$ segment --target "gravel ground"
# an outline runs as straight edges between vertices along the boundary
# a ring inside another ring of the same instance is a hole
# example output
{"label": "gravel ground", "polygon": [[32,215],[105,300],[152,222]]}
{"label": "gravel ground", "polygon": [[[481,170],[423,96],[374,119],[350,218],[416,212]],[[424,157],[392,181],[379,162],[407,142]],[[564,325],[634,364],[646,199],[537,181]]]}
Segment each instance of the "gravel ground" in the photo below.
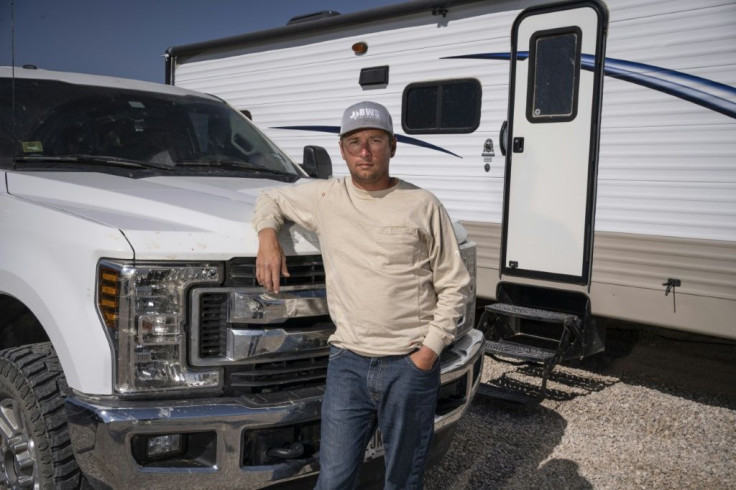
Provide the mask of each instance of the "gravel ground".
{"label": "gravel ground", "polygon": [[[549,397],[540,404],[524,408],[478,396],[461,420],[449,452],[439,464],[428,470],[424,483],[428,490],[516,488],[585,489],[683,488],[704,489],[736,489],[736,344],[722,345],[719,340],[663,332],[618,329],[609,331],[608,352],[577,364],[556,367],[549,385]],[[502,380],[510,384],[539,384],[539,373],[537,369],[500,364],[487,356],[482,381]]]}

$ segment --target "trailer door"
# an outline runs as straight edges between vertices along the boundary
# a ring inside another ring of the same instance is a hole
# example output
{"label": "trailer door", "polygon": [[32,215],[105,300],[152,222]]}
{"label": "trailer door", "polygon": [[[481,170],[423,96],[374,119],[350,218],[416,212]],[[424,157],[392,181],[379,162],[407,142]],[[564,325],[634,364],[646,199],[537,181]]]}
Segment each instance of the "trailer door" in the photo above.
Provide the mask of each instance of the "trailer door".
{"label": "trailer door", "polygon": [[528,9],[521,13],[513,24],[510,87],[504,203],[504,231],[501,255],[501,274],[589,285],[592,255],[602,78],[608,10],[602,2],[591,0]]}

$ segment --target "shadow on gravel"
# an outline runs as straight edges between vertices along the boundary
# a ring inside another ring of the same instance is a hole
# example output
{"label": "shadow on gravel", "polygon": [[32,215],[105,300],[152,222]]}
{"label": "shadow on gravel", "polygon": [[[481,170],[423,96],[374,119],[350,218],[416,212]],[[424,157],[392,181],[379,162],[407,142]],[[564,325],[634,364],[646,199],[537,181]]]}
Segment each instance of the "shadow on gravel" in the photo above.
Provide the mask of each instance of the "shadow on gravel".
{"label": "shadow on gravel", "polygon": [[616,377],[623,383],[654,389],[660,392],[705,404],[736,410],[736,342],[710,337],[649,327],[625,326],[622,328],[611,328],[607,329],[606,352],[582,361],[567,365],[593,373]]}
{"label": "shadow on gravel", "polygon": [[[566,401],[600,391],[618,382],[652,389],[671,395],[709,405],[736,410],[736,343],[726,340],[648,327],[629,326],[625,328],[608,328],[606,336],[606,350],[602,353],[580,361],[568,361],[556,367],[550,376],[546,399],[554,401]],[[496,368],[488,383],[502,388],[529,394],[538,392],[542,377],[542,367],[531,365],[507,367]],[[486,357],[486,363],[495,362]]]}
{"label": "shadow on gravel", "polygon": [[[611,461],[637,470],[630,475],[625,471],[611,474],[622,488],[641,487],[639,479],[656,477],[662,488],[723,488],[733,467],[729,460],[732,449],[732,417],[718,408],[736,410],[736,342],[655,329],[625,325],[607,331],[607,348],[605,352],[587,359],[557,366],[550,377],[546,402],[525,407],[478,396],[461,419],[447,455],[426,473],[425,486],[429,490],[529,489],[593,489],[593,485],[583,474],[593,477],[599,465]],[[535,366],[515,366],[497,362],[486,356],[482,382],[529,393],[541,385],[542,370]],[[590,438],[590,447],[601,453],[589,453],[575,442],[582,438]],[[715,422],[725,428],[708,432],[714,414],[721,414]],[[622,411],[607,403],[619,400],[630,401]],[[656,403],[678,408],[681,412],[660,411]],[[662,462],[655,456],[661,452],[669,456]],[[609,398],[604,395],[610,390],[619,396]],[[698,454],[708,455],[700,460]]]}
{"label": "shadow on gravel", "polygon": [[[548,380],[548,386],[545,399],[556,401],[565,401],[600,391],[618,382],[618,380],[593,378],[585,375],[587,373],[576,374],[568,372],[562,372],[558,369],[552,372]],[[530,365],[517,368],[512,372],[505,373],[498,379],[493,382],[498,386],[509,390],[527,393],[534,393],[539,391],[543,373],[543,368]],[[522,376],[526,379],[534,379],[533,383],[513,378],[512,375]]]}
{"label": "shadow on gravel", "polygon": [[593,489],[592,485],[578,473],[578,465],[572,461],[564,459],[553,459],[539,466],[553,451],[563,437],[567,424],[564,418],[552,410],[539,405],[526,409],[514,409],[484,398],[477,398],[460,421],[450,449],[445,457],[435,466],[428,470],[425,479],[425,489],[434,490],[461,489],[465,490],[505,488],[546,488]]}

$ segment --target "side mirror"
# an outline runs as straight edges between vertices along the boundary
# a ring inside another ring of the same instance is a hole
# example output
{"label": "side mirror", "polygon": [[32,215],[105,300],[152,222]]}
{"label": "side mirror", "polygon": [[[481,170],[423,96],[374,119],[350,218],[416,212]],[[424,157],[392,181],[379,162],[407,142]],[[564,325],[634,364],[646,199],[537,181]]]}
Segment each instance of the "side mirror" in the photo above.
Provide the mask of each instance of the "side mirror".
{"label": "side mirror", "polygon": [[304,146],[302,167],[310,177],[322,179],[326,179],[332,176],[332,166],[331,159],[328,153],[323,147],[317,146]]}

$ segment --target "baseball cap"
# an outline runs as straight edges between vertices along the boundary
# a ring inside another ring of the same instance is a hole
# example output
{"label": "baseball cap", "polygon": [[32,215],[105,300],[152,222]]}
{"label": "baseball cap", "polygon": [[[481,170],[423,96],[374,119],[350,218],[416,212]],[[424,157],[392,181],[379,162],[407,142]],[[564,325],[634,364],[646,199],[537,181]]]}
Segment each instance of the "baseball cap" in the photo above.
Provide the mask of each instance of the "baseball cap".
{"label": "baseball cap", "polygon": [[391,117],[388,111],[383,105],[369,101],[364,101],[355,104],[347,108],[343,114],[340,132],[340,136],[359,129],[381,129],[393,135],[393,125]]}

